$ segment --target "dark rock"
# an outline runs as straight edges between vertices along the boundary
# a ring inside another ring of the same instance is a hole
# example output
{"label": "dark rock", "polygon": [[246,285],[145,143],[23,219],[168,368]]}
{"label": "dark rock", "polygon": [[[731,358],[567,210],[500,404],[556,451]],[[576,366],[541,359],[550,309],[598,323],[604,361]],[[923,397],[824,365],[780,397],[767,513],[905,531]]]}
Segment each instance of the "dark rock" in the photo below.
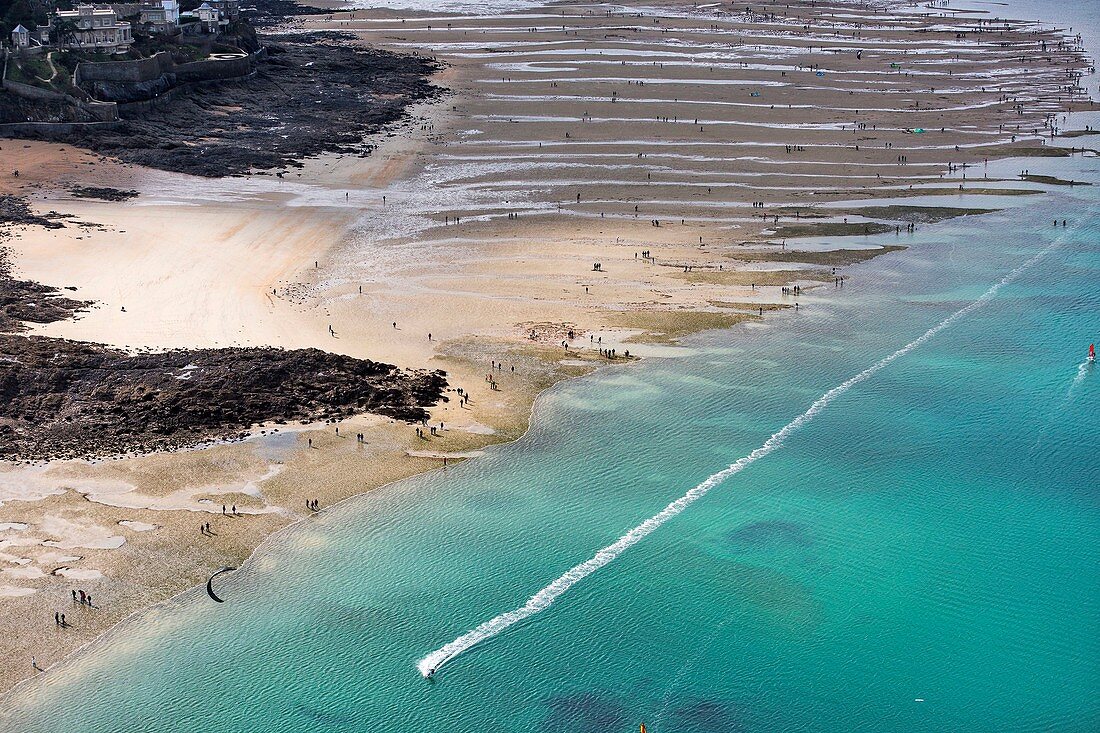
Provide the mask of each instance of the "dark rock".
{"label": "dark rock", "polygon": [[135,190],[124,190],[106,187],[74,186],[68,189],[71,194],[78,198],[82,198],[97,199],[107,201],[125,201],[138,196],[140,194]]}
{"label": "dark rock", "polygon": [[[89,307],[91,303],[72,299],[61,296],[59,289],[30,281],[14,279],[11,272],[7,250],[0,248],[0,333],[20,331],[25,329],[24,323],[48,323],[69,318],[74,314]],[[43,225],[52,227],[56,224],[47,220]],[[25,217],[19,223],[28,223]]]}
{"label": "dark rock", "polygon": [[0,443],[0,459],[40,460],[62,457],[89,457],[192,446],[212,439],[238,439],[242,430],[266,421],[314,421],[371,412],[407,421],[421,421],[429,416],[425,408],[444,398],[445,374],[439,371],[408,371],[386,364],[309,349],[286,350],[272,347],[183,350],[134,354],[101,345],[50,338],[0,335],[0,424],[7,436]]}
{"label": "dark rock", "polygon": [[35,225],[53,229],[63,228],[64,224],[56,220],[63,217],[55,212],[51,212],[43,217],[33,213],[25,199],[10,195],[0,195],[0,226],[9,225]]}
{"label": "dark rock", "polygon": [[422,57],[340,45],[317,36],[263,36],[269,52],[250,79],[209,82],[199,87],[176,91],[175,97],[110,129],[90,128],[66,136],[66,142],[149,167],[211,177],[298,166],[301,159],[328,152],[363,153],[371,148],[364,138],[401,119],[408,106],[441,93],[426,80],[440,65]]}
{"label": "dark rock", "polygon": [[339,419],[367,411],[411,422],[428,418],[426,408],[442,400],[447,383],[444,372],[403,370],[391,365],[309,349],[286,350],[272,347],[178,350],[135,354],[98,344],[14,334],[28,323],[45,323],[64,319],[92,304],[60,296],[58,288],[13,278],[5,249],[0,253],[0,460],[41,460],[112,455],[192,446],[215,439],[239,439],[243,431],[258,423]]}

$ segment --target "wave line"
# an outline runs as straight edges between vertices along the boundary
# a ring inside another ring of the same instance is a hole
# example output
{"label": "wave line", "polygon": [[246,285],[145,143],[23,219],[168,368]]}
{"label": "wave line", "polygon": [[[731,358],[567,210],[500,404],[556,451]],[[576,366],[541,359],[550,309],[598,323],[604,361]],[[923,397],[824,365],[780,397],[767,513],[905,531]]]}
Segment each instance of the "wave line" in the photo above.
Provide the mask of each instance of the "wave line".
{"label": "wave line", "polygon": [[495,616],[423,657],[416,665],[423,677],[431,677],[446,663],[475,646],[500,634],[508,628],[544,610],[576,584],[605,566],[729,478],[782,446],[787,438],[823,411],[834,399],[928,341],[961,318],[981,307],[996,295],[998,291],[1036,263],[1059,243],[1054,242],[1030,258],[993,285],[974,301],[953,313],[917,338],[822,395],[803,412],[771,436],[760,446],[722,470],[712,475],[657,513],[631,529],[613,543],[602,548],[587,560],[574,566],[529,598],[523,605]]}

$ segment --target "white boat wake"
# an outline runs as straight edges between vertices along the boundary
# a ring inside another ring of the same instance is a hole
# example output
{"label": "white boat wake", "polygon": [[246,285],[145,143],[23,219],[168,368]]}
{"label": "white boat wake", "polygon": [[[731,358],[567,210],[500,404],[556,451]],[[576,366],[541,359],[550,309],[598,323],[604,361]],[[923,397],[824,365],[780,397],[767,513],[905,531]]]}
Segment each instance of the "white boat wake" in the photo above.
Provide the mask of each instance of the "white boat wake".
{"label": "white boat wake", "polygon": [[1055,241],[1006,275],[970,304],[956,311],[912,341],[822,395],[803,412],[771,436],[758,448],[711,476],[657,513],[631,529],[614,542],[597,551],[591,558],[574,566],[530,597],[523,605],[495,616],[423,657],[416,665],[423,677],[431,677],[451,660],[475,646],[500,634],[511,626],[544,610],[576,584],[613,561],[630,548],[729,478],[782,446],[787,438],[824,410],[831,402],[854,386],[868,379],[899,358],[914,350],[969,313],[981,307],[994,297],[1001,288],[1013,281],[1058,245]]}
{"label": "white boat wake", "polygon": [[1093,363],[1094,362],[1084,361],[1078,365],[1078,370],[1071,384],[1066,396],[1066,399],[1071,398],[1074,392],[1087,376]]}

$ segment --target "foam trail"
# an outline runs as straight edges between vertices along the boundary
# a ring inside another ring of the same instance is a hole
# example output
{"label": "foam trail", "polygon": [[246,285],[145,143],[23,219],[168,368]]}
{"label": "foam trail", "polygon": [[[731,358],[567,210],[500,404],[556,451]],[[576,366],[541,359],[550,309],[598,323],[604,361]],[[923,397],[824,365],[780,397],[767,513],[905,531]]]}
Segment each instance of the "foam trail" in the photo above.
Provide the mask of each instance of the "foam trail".
{"label": "foam trail", "polygon": [[529,598],[523,605],[495,616],[425,656],[416,665],[422,676],[429,677],[451,660],[475,646],[498,635],[511,626],[544,610],[577,583],[617,559],[620,555],[729,478],[782,446],[788,437],[814,418],[839,396],[925,343],[963,317],[982,306],[994,297],[998,291],[1040,260],[1056,245],[1055,241],[1006,275],[970,304],[956,311],[914,340],[822,395],[803,412],[771,436],[760,446],[722,470],[712,475],[651,517],[631,529],[612,544],[605,546],[587,560],[573,567]]}
{"label": "foam trail", "polygon": [[1091,362],[1086,361],[1079,364],[1077,373],[1074,378],[1067,393],[1067,399],[1072,396],[1077,387],[1084,381],[1090,370]]}

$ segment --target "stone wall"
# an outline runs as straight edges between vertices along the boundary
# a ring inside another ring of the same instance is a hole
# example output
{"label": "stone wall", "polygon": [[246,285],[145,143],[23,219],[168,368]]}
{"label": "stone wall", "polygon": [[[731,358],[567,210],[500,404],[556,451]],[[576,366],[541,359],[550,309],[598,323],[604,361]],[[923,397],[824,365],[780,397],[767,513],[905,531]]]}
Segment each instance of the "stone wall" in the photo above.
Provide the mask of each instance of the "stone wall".
{"label": "stone wall", "polygon": [[177,79],[181,82],[208,81],[246,77],[255,70],[257,55],[251,54],[235,57],[198,61],[176,66],[175,71]]}
{"label": "stone wall", "polygon": [[55,102],[72,108],[74,117],[91,122],[107,122],[119,120],[119,113],[118,104],[111,102],[87,102],[67,94],[4,79],[2,85],[4,90],[16,96],[26,99],[47,102]]}
{"label": "stone wall", "polygon": [[172,70],[175,65],[168,52],[159,52],[151,57],[142,59],[104,62],[82,62],[78,64],[74,76],[74,83],[79,86],[93,81],[138,83],[151,81]]}
{"label": "stone wall", "polygon": [[119,120],[118,107],[115,103],[79,99],[68,94],[61,92],[14,81],[7,78],[7,56],[3,68],[3,78],[0,84],[4,90],[14,95],[25,99],[46,102],[53,102],[70,107],[73,111],[73,117],[90,122],[110,122]]}
{"label": "stone wall", "polygon": [[77,66],[74,81],[83,92],[92,92],[86,100],[63,93],[8,80],[3,78],[3,88],[13,94],[27,99],[55,103],[71,110],[71,122],[12,123],[0,126],[0,134],[17,134],[5,129],[17,124],[21,130],[43,133],[46,125],[61,131],[74,124],[111,123],[125,116],[136,116],[169,102],[179,93],[186,89],[226,80],[245,79],[255,74],[257,62],[267,53],[263,49],[252,54],[177,64],[166,51],[145,59],[108,62],[82,62]]}
{"label": "stone wall", "polygon": [[113,101],[123,105],[123,114],[136,114],[172,99],[176,91],[209,82],[247,78],[255,73],[256,62],[264,54],[262,50],[255,54],[224,57],[180,64],[174,63],[169,54],[162,52],[144,60],[78,64],[76,77],[81,88],[96,99]]}
{"label": "stone wall", "polygon": [[6,90],[23,98],[47,101],[75,101],[75,99],[68,95],[63,93],[19,82],[17,82],[4,78],[1,86]]}
{"label": "stone wall", "polygon": [[146,59],[105,62],[81,62],[77,67],[73,82],[81,86],[91,82],[110,82],[149,83],[167,74],[175,74],[179,81],[186,82],[245,77],[254,70],[256,62],[262,52],[236,57],[215,59],[176,64],[168,52],[160,52]]}

